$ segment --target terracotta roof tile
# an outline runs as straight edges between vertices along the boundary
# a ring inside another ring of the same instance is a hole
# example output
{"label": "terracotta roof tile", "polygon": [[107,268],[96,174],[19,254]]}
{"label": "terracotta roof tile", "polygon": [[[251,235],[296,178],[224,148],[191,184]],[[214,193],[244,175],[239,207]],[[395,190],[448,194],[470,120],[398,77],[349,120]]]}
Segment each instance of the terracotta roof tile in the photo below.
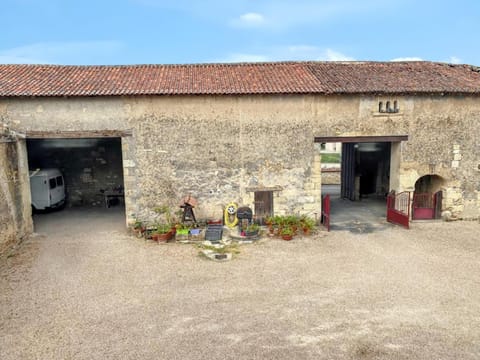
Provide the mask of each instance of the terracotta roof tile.
{"label": "terracotta roof tile", "polygon": [[0,65],[0,96],[5,97],[32,96],[108,96],[131,95],[191,95],[214,94],[220,95],[263,94],[298,94],[315,93],[322,94],[387,93],[480,93],[480,76],[479,69],[468,65],[452,65],[441,63],[419,62],[279,62],[271,63],[169,65],[82,66],[32,65]]}

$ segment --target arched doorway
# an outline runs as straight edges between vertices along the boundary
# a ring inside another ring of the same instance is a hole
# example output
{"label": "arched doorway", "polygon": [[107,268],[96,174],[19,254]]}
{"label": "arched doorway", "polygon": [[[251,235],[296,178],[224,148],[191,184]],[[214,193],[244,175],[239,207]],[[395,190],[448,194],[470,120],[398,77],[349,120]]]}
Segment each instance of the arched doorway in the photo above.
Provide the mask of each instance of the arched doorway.
{"label": "arched doorway", "polygon": [[415,190],[412,203],[412,219],[416,220],[437,219],[441,217],[442,201],[442,191],[445,181],[446,180],[436,174],[431,174],[420,177],[415,184]]}

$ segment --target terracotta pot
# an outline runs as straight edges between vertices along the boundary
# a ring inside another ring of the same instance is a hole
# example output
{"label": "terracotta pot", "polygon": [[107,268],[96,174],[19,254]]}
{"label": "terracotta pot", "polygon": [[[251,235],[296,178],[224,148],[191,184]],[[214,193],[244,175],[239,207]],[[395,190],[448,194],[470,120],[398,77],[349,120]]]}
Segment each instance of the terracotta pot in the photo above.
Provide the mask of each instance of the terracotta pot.
{"label": "terracotta pot", "polygon": [[144,232],[145,232],[145,229],[143,228],[134,228],[133,230],[133,234],[134,233],[136,237],[142,237]]}
{"label": "terracotta pot", "polygon": [[288,240],[286,241],[292,240],[293,236],[294,235],[282,235],[282,239],[284,240]]}
{"label": "terracotta pot", "polygon": [[173,234],[170,230],[169,232],[162,234],[157,234],[159,233],[152,234],[152,240],[156,241],[160,243],[165,243],[172,238]]}

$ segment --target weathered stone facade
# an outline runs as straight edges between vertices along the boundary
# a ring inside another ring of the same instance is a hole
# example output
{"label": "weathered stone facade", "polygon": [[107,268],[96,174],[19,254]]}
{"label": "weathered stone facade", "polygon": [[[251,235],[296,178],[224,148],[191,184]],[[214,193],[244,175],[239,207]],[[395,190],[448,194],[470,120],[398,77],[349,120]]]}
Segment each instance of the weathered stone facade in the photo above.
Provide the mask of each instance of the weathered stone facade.
{"label": "weathered stone facade", "polygon": [[12,135],[7,132],[0,132],[0,254],[27,235],[32,232],[32,223],[30,211],[30,197],[27,166],[24,156],[21,154],[26,154],[24,141],[18,140]]}
{"label": "weathered stone facade", "polygon": [[[0,104],[5,110],[5,119],[9,125],[27,134],[37,131],[50,132],[54,138],[56,132],[119,130],[131,131],[131,136],[122,136],[122,151],[127,221],[135,216],[148,217],[153,207],[163,204],[177,206],[183,196],[190,194],[199,199],[198,217],[220,217],[224,205],[232,201],[254,207],[254,191],[275,189],[274,212],[321,213],[321,168],[319,151],[314,145],[314,136],[377,136],[408,135],[408,141],[392,143],[390,190],[413,191],[417,180],[424,175],[439,175],[443,180],[444,201],[443,208],[458,217],[475,218],[480,214],[480,142],[480,102],[478,96],[428,95],[386,97],[366,95],[293,95],[289,95],[197,96],[148,96],[2,99]],[[379,102],[391,99],[397,101],[399,112],[381,114],[378,110]]]}

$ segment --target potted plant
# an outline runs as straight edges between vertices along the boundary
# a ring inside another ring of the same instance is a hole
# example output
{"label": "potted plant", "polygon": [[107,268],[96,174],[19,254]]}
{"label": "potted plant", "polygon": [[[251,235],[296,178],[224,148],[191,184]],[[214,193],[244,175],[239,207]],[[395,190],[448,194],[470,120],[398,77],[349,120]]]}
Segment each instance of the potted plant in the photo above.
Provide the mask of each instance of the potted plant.
{"label": "potted plant", "polygon": [[177,224],[176,227],[176,234],[179,235],[188,235],[190,230],[190,226],[186,224]]}
{"label": "potted plant", "polygon": [[283,240],[292,240],[294,233],[293,229],[290,226],[286,225],[285,227],[284,225],[280,231],[280,236],[281,236]]}
{"label": "potted plant", "polygon": [[264,221],[267,226],[272,226],[274,223],[274,216],[270,215],[264,218]]}
{"label": "potted plant", "polygon": [[137,237],[141,237],[145,231],[146,229],[146,228],[143,222],[140,220],[136,218],[134,221],[133,226],[132,224],[133,231]]}
{"label": "potted plant", "polygon": [[289,226],[293,231],[294,233],[297,231],[299,224],[299,217],[296,215],[289,215],[285,217],[285,225]]}
{"label": "potted plant", "polygon": [[304,216],[301,217],[299,222],[302,229],[305,235],[309,235],[311,231],[311,230],[315,228],[315,221],[314,219],[304,215]]}
{"label": "potted plant", "polygon": [[160,242],[164,242],[164,243],[171,239],[173,235],[171,228],[172,228],[170,224],[157,224],[155,230],[152,234],[152,239],[160,243]]}
{"label": "potted plant", "polygon": [[245,236],[254,236],[258,235],[260,228],[259,224],[253,223],[247,226],[245,230]]}

